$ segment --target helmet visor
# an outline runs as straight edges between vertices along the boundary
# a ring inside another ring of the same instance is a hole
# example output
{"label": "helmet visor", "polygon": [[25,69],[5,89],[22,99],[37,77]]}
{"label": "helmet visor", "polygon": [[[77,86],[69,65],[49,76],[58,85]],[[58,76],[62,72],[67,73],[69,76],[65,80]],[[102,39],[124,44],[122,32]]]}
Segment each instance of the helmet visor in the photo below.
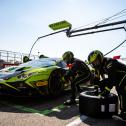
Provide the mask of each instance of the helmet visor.
{"label": "helmet visor", "polygon": [[90,64],[95,68],[96,68],[100,66],[100,62],[97,58],[96,60],[95,60]]}
{"label": "helmet visor", "polygon": [[69,64],[71,60],[70,57],[64,57],[63,60],[68,64]]}

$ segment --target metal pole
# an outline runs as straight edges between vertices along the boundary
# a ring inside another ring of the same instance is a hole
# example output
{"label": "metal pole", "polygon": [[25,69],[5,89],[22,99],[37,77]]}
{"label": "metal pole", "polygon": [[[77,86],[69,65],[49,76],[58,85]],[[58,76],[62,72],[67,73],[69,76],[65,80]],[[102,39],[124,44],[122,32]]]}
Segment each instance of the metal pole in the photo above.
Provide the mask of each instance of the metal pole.
{"label": "metal pole", "polygon": [[85,31],[89,30],[96,29],[104,27],[117,25],[126,23],[126,20],[122,20],[124,21],[120,21],[106,24],[102,25],[99,25],[98,27],[98,25],[91,27],[77,30],[73,30],[69,31],[69,35],[70,34],[78,32]]}
{"label": "metal pole", "polygon": [[29,57],[30,58],[31,53],[34,46],[37,42],[39,39],[53,35],[61,32],[65,32],[66,30],[66,32],[70,29],[66,29],[59,31],[55,32],[45,35],[42,36],[37,38],[37,39],[33,44],[30,50],[28,58]]}
{"label": "metal pole", "polygon": [[73,37],[78,36],[91,34],[98,33],[102,32],[115,30],[124,29],[125,31],[124,27],[119,27],[115,28],[107,29],[102,30],[89,32],[77,34],[71,35],[67,37]]}

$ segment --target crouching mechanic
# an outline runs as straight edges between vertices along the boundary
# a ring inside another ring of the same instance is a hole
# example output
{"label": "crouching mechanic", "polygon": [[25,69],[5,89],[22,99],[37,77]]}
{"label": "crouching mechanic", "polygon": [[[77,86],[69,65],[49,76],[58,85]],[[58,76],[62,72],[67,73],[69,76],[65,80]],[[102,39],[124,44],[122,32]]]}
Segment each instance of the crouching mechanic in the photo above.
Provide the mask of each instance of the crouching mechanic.
{"label": "crouching mechanic", "polygon": [[91,73],[89,68],[88,67],[85,63],[85,62],[82,61],[78,59],[74,58],[74,54],[70,51],[65,52],[62,56],[63,60],[65,61],[67,65],[71,64],[68,72],[65,74],[64,78],[70,82],[71,86],[71,92],[72,94],[70,100],[68,100],[65,102],[64,103],[65,105],[69,105],[74,104],[76,103],[76,99],[75,101],[77,94],[77,92],[82,90],[81,89],[79,85],[85,83],[89,81],[91,77]]}
{"label": "crouching mechanic", "polygon": [[[113,115],[113,118],[119,120],[126,120],[126,65],[122,64],[122,63],[117,61],[116,59],[108,58],[103,56],[103,53],[98,50],[95,50],[90,53],[88,57],[88,60],[91,65],[99,74],[103,76],[103,79],[96,82],[100,88],[101,90],[101,94],[99,94],[104,96],[108,95],[110,92],[110,91],[114,85],[116,87],[116,91],[117,91],[120,102],[120,108],[121,112],[117,115]],[[105,73],[108,77],[104,78]]]}

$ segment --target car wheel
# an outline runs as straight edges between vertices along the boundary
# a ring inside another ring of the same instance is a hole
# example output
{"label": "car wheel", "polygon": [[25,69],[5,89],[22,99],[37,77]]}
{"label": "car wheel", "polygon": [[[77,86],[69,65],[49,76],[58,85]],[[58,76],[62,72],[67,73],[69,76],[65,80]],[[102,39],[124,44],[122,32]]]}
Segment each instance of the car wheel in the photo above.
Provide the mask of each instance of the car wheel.
{"label": "car wheel", "polygon": [[51,74],[49,78],[48,89],[50,95],[57,96],[60,94],[61,94],[61,93],[64,89],[64,84],[62,80],[63,75],[63,71],[59,69],[58,70],[54,70]]}
{"label": "car wheel", "polygon": [[112,117],[113,114],[117,114],[118,110],[118,99],[117,95],[110,93],[110,95],[106,97],[95,96],[93,91],[86,91],[81,93],[80,92],[79,101],[79,109],[80,113],[88,116],[97,117],[101,117],[99,118],[104,117],[102,118],[107,117]]}

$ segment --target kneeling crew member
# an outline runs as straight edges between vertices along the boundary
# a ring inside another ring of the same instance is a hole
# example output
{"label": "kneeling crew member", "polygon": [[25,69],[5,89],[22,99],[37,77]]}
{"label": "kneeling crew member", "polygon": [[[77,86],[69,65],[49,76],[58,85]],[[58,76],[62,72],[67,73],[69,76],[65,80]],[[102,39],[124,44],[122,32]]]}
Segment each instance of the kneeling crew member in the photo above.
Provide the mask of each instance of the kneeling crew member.
{"label": "kneeling crew member", "polygon": [[63,60],[65,61],[67,65],[71,64],[71,66],[65,76],[65,79],[70,81],[71,85],[71,92],[72,94],[70,100],[68,100],[65,102],[64,103],[65,105],[69,105],[74,104],[76,103],[76,99],[75,101],[77,94],[78,93],[76,92],[81,91],[80,87],[79,85],[83,83],[85,83],[89,81],[91,77],[91,73],[90,70],[86,64],[86,63],[78,59],[74,58],[74,54],[70,51],[65,52],[62,56]]}

